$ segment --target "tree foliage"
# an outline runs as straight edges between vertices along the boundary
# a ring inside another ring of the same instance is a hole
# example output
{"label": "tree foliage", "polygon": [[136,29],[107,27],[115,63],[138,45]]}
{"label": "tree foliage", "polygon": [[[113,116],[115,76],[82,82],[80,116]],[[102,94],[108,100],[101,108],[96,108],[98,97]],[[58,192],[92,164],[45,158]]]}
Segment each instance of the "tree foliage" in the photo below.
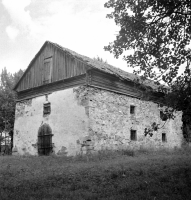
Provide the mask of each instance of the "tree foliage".
{"label": "tree foliage", "polygon": [[[161,83],[170,86],[170,90],[165,96],[167,105],[172,108],[171,113],[175,110],[183,110],[183,123],[187,130],[187,139],[191,142],[191,0],[109,0],[105,5],[105,7],[114,9],[107,17],[115,20],[115,22],[120,28],[119,32],[115,40],[108,45],[104,47],[105,50],[113,53],[116,58],[123,55],[123,59],[127,62],[127,66],[133,68],[135,74],[142,75],[143,79],[148,78],[154,81],[158,84]],[[127,54],[128,50],[132,50],[132,54]],[[163,92],[167,92],[166,88],[163,87]],[[183,71],[182,75],[179,71]]]}
{"label": "tree foliage", "polygon": [[[122,54],[125,61],[126,60],[129,67],[133,67],[135,72],[139,74],[144,74],[145,77],[158,81],[163,81],[166,83],[171,84],[174,78],[178,76],[178,71],[182,64],[189,62],[191,59],[191,50],[189,46],[191,38],[191,0],[109,0],[105,5],[105,7],[114,9],[107,17],[115,20],[115,23],[121,28],[114,42],[105,47],[105,50],[110,51],[117,58]],[[133,55],[125,55],[126,50],[133,50]]]}
{"label": "tree foliage", "polygon": [[3,130],[10,131],[13,129],[14,123],[15,112],[16,96],[15,92],[12,90],[14,86],[21,76],[22,76],[23,72],[24,71],[20,70],[14,74],[8,73],[6,68],[4,68],[1,73],[0,76],[0,132],[5,131]]}
{"label": "tree foliage", "polygon": [[96,57],[93,58],[93,59],[103,63],[107,63],[106,59],[104,62],[103,58],[102,58],[98,56]]}

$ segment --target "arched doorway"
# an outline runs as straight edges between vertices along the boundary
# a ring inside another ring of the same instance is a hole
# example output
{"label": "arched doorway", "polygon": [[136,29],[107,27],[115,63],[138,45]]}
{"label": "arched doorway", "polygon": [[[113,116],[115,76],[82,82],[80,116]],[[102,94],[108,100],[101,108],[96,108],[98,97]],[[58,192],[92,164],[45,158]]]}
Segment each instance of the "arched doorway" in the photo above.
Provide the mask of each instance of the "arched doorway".
{"label": "arched doorway", "polygon": [[51,127],[47,124],[44,124],[39,128],[38,133],[38,154],[41,155],[49,155],[52,151],[52,147],[53,149],[52,144],[52,131]]}

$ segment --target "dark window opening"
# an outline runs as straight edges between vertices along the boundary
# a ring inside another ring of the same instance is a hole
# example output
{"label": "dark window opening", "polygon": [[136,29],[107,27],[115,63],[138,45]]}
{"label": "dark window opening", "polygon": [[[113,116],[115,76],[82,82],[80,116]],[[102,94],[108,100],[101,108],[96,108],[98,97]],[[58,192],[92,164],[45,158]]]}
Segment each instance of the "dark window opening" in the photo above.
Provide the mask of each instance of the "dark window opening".
{"label": "dark window opening", "polygon": [[48,124],[44,124],[39,128],[38,135],[38,154],[41,155],[50,155],[50,153],[52,153],[53,146],[52,142],[52,138],[53,134],[52,135],[52,130]]}
{"label": "dark window opening", "polygon": [[131,105],[130,108],[130,114],[135,114],[135,106]]}
{"label": "dark window opening", "polygon": [[168,118],[167,114],[166,114],[162,111],[160,111],[160,117],[162,121],[166,121]]}
{"label": "dark window opening", "polygon": [[130,134],[130,138],[132,141],[136,141],[137,139],[137,135],[136,130],[131,130]]}
{"label": "dark window opening", "polygon": [[43,115],[47,115],[51,113],[51,104],[49,101],[48,103],[44,103],[43,108]]}
{"label": "dark window opening", "polygon": [[162,142],[167,142],[166,133],[162,133]]}

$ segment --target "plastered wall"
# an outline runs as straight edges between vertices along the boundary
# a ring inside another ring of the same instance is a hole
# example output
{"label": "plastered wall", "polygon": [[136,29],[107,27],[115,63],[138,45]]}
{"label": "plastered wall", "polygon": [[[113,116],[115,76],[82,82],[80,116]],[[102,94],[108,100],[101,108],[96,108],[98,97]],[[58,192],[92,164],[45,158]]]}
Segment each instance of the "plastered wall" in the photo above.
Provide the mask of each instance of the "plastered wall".
{"label": "plastered wall", "polygon": [[63,155],[76,155],[77,152],[80,152],[81,146],[81,138],[88,134],[88,118],[85,107],[81,105],[76,96],[73,89],[68,89],[59,91],[48,94],[48,100],[51,104],[51,111],[50,115],[43,116],[43,104],[46,100],[45,96],[42,96],[16,103],[16,116],[14,130],[14,151],[21,155],[26,154],[37,155],[37,147],[38,131],[40,126],[46,123],[51,127],[52,131],[53,153]]}

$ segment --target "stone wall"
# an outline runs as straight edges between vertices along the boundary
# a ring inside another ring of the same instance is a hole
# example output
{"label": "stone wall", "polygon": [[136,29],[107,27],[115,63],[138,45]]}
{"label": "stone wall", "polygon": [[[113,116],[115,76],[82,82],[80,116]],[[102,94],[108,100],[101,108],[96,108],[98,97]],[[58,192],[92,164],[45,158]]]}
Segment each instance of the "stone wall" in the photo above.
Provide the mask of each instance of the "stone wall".
{"label": "stone wall", "polygon": [[[114,149],[129,148],[133,149],[144,148],[153,148],[151,149],[180,147],[183,139],[182,129],[181,112],[177,112],[174,120],[162,121],[160,117],[160,110],[165,109],[160,107],[155,103],[138,99],[91,87],[78,87],[54,92],[47,95],[37,97],[17,103],[16,108],[16,115],[14,131],[14,151],[21,155],[29,154],[34,155],[38,155],[38,129],[44,124],[48,124],[52,131],[53,153],[59,155],[72,155],[105,149]],[[43,104],[48,101],[51,105],[51,113],[48,115],[43,115]],[[146,135],[145,129],[149,130],[153,124],[157,125],[160,129]],[[130,106],[134,106],[134,114],[130,114]],[[166,134],[165,141],[162,141],[162,133]],[[134,130],[135,137],[130,136]]]}
{"label": "stone wall", "polygon": [[[91,141],[90,145],[94,150],[109,149],[131,148],[135,149],[140,148],[153,148],[151,149],[180,147],[182,143],[183,137],[181,128],[182,124],[181,118],[182,116],[181,112],[177,112],[174,120],[162,121],[160,117],[160,111],[165,109],[158,106],[158,104],[149,101],[145,101],[130,97],[103,90],[87,87],[82,87],[76,92],[80,94],[81,101],[84,101],[88,95],[89,101],[88,105],[89,107],[89,141]],[[149,130],[154,123],[160,128],[150,134],[145,135],[145,129]],[[131,140],[131,130],[136,130],[136,140]],[[135,114],[130,114],[130,108],[131,104],[135,109]],[[162,133],[166,133],[166,137],[165,141],[162,141]]]}

